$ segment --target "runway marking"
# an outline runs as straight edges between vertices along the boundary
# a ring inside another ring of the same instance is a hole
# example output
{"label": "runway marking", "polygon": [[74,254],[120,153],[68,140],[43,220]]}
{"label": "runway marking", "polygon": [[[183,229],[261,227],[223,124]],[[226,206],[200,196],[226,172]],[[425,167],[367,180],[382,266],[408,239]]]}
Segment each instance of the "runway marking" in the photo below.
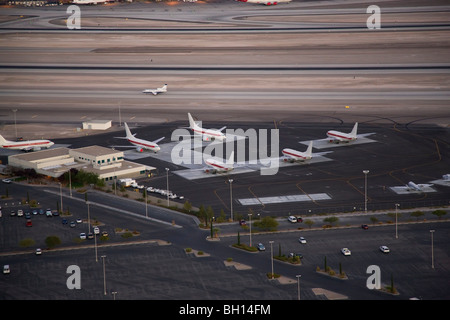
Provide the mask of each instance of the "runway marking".
{"label": "runway marking", "polygon": [[312,194],[304,195],[306,194],[298,195],[277,196],[267,197],[252,198],[238,199],[239,203],[244,206],[253,205],[260,205],[271,204],[291,202],[317,201],[320,200],[329,200],[332,198],[328,194],[324,193],[318,193],[316,194]]}

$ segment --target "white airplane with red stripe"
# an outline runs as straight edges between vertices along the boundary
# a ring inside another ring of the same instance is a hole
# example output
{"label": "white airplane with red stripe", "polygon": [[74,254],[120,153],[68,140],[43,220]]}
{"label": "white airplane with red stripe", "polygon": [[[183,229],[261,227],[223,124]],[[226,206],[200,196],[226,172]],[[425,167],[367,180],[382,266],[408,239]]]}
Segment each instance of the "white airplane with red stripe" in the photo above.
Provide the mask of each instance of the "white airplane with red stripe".
{"label": "white airplane with red stripe", "polygon": [[221,131],[227,127],[224,127],[218,130],[212,129],[206,129],[199,126],[197,124],[192,117],[190,113],[188,113],[189,124],[190,124],[189,128],[196,134],[202,135],[202,140],[205,141],[211,141],[212,139],[216,140],[223,141],[226,139],[226,135]]}
{"label": "white airplane with red stripe", "polygon": [[139,152],[143,152],[144,150],[145,149],[150,150],[156,153],[160,150],[160,148],[157,143],[163,139],[165,138],[163,137],[154,141],[149,141],[141,139],[135,137],[136,134],[132,134],[126,122],[124,122],[126,134],[126,138],[129,142],[135,146],[136,146],[136,151]]}
{"label": "white airplane with red stripe", "polygon": [[54,145],[54,142],[53,142],[49,140],[39,140],[19,141],[15,141],[17,142],[7,140],[2,136],[0,134],[0,147],[6,149],[16,150],[29,151],[37,151],[42,149],[43,148],[49,148]]}
{"label": "white airplane with red stripe", "polygon": [[313,141],[310,141],[309,145],[306,151],[305,152],[301,152],[296,150],[290,149],[287,148],[282,150],[283,155],[285,156],[284,161],[286,161],[290,160],[291,162],[296,161],[303,161],[312,159],[312,155]]}
{"label": "white airplane with red stripe", "polygon": [[345,133],[337,131],[331,130],[327,132],[327,136],[330,138],[330,142],[338,142],[336,143],[343,142],[348,142],[353,141],[357,139],[357,136],[358,122],[356,122],[351,132],[349,133]]}
{"label": "white airplane with red stripe", "polygon": [[228,172],[234,169],[234,151],[232,151],[229,159],[225,162],[211,158],[206,160],[205,163],[215,171],[218,172]]}
{"label": "white airplane with red stripe", "polygon": [[276,5],[280,3],[288,3],[292,1],[293,0],[238,0],[236,1],[242,2],[253,3],[257,4],[272,5]]}

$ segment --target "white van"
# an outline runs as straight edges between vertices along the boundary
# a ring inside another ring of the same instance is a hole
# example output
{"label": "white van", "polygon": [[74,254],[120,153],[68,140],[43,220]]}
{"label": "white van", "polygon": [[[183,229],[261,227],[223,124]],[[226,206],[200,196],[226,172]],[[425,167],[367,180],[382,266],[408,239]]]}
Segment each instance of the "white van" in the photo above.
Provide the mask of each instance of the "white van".
{"label": "white van", "polygon": [[5,274],[9,274],[10,273],[10,269],[9,265],[4,265],[3,269],[3,273]]}

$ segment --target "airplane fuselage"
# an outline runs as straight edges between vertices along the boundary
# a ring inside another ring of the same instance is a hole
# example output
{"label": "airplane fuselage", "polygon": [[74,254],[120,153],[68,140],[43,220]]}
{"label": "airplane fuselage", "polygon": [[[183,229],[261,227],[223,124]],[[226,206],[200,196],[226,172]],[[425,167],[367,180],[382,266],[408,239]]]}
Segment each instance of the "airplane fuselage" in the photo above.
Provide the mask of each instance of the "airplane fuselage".
{"label": "airplane fuselage", "polygon": [[348,134],[337,131],[332,130],[327,132],[327,136],[330,138],[340,141],[347,141],[347,142],[356,140],[356,137]]}
{"label": "airplane fuselage", "polygon": [[283,149],[282,152],[285,156],[297,161],[301,161],[310,160],[312,157],[309,155],[304,154],[306,153],[299,152],[295,150],[291,149]]}
{"label": "airplane fuselage", "polygon": [[214,159],[209,159],[205,161],[206,164],[214,169],[214,170],[221,171],[225,172],[233,170],[233,166],[228,165],[223,163],[223,162],[212,160]]}
{"label": "airplane fuselage", "polygon": [[38,150],[44,148],[50,148],[54,143],[48,140],[29,140],[31,141],[26,141],[16,142],[8,141],[2,145],[1,144],[1,148],[13,150]]}
{"label": "airplane fuselage", "polygon": [[128,141],[135,146],[136,146],[139,148],[147,149],[153,151],[153,152],[157,152],[161,149],[160,148],[158,145],[145,140],[133,138],[134,139],[128,138],[127,139]]}

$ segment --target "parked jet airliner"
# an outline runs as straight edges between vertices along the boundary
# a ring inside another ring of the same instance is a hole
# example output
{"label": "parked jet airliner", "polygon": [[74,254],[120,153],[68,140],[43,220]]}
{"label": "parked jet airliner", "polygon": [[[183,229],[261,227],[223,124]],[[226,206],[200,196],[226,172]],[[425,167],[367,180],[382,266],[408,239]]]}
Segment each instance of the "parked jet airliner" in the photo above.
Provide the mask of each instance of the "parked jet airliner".
{"label": "parked jet airliner", "polygon": [[348,142],[353,141],[357,139],[357,134],[358,122],[356,122],[351,132],[349,133],[344,133],[337,131],[331,130],[327,132],[327,136],[330,138],[330,142],[338,142],[336,143],[343,142]]}
{"label": "parked jet airliner", "polygon": [[126,139],[132,144],[136,147],[136,151],[139,152],[143,152],[144,150],[145,149],[150,150],[156,153],[160,150],[160,148],[157,143],[163,139],[165,138],[163,137],[158,139],[154,141],[149,141],[137,138],[134,138],[136,134],[132,134],[126,122],[124,122],[126,134],[125,140]]}
{"label": "parked jet airliner", "polygon": [[232,151],[229,160],[225,162],[218,160],[213,159],[211,158],[206,160],[205,163],[209,166],[213,168],[216,172],[226,172],[230,171],[234,169],[234,151]]}
{"label": "parked jet airliner", "polygon": [[19,141],[15,142],[6,140],[3,136],[0,135],[0,147],[6,149],[18,150],[27,151],[32,151],[30,150],[36,151],[40,150],[43,148],[49,148],[55,144],[52,141],[48,140],[39,140]]}
{"label": "parked jet airliner", "polygon": [[190,124],[189,129],[193,130],[194,134],[201,134],[202,136],[202,140],[205,141],[211,141],[211,139],[214,139],[222,141],[226,139],[226,135],[224,133],[220,132],[226,128],[227,127],[224,127],[218,130],[212,129],[205,129],[197,125],[195,121],[193,119],[190,113],[188,113],[189,123]]}
{"label": "parked jet airliner", "polygon": [[434,184],[417,184],[412,181],[410,181],[406,186],[407,190],[412,190],[416,191],[423,192],[423,188],[430,187]]}
{"label": "parked jet airliner", "polygon": [[282,150],[282,152],[285,157],[284,161],[288,161],[289,160],[292,162],[297,161],[301,161],[310,160],[312,157],[312,153],[313,141],[310,141],[309,145],[306,151],[305,152],[301,152],[296,150],[290,149],[287,148]]}
{"label": "parked jet airliner", "polygon": [[150,94],[156,95],[160,93],[164,93],[167,92],[167,84],[163,85],[165,86],[155,89],[146,89],[141,92],[148,94],[146,93],[152,93]]}
{"label": "parked jet airliner", "polygon": [[288,3],[292,1],[293,0],[239,0],[237,1],[243,2],[259,4],[270,5],[276,5],[280,3]]}

